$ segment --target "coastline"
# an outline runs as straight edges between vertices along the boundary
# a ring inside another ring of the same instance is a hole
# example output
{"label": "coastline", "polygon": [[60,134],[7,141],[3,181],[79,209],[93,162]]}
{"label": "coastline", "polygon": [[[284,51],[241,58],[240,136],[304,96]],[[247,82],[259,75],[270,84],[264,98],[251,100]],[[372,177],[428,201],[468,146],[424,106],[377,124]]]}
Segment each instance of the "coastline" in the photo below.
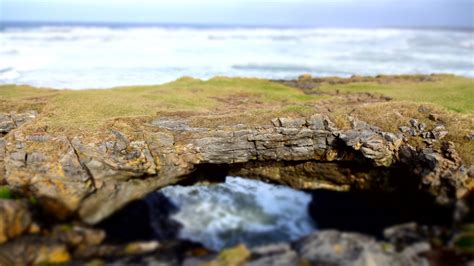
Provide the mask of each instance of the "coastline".
{"label": "coastline", "polygon": [[[203,180],[213,174],[241,176],[283,184],[298,189],[345,191],[395,191],[428,197],[434,203],[451,208],[453,213],[464,213],[442,228],[447,235],[417,235],[420,241],[405,243],[395,234],[382,240],[357,234],[322,230],[299,241],[276,248],[278,254],[310,262],[332,253],[326,249],[324,254],[305,253],[306,247],[323,243],[329,234],[342,246],[349,238],[356,242],[355,246],[364,250],[361,260],[368,254],[381,256],[379,262],[421,260],[426,259],[424,253],[449,252],[464,260],[472,248],[459,247],[454,240],[472,235],[463,229],[469,224],[470,200],[474,183],[474,128],[473,79],[449,75],[414,75],[338,78],[316,78],[304,74],[296,80],[275,80],[217,77],[207,81],[186,77],[158,86],[135,86],[101,90],[54,90],[12,85],[0,85],[0,184],[10,199],[0,199],[2,217],[20,217],[0,220],[0,237],[6,244],[0,246],[0,259],[10,260],[8,252],[30,245],[29,238],[39,239],[45,250],[58,250],[44,262],[60,263],[76,259],[86,260],[110,256],[123,258],[152,253],[168,244],[128,243],[114,246],[107,242],[103,230],[94,226],[134,201],[142,199],[159,188],[186,180]],[[231,257],[242,263],[271,256],[271,252],[237,247],[219,254],[205,251],[199,261],[221,264]],[[420,248],[414,255],[403,251],[416,244]],[[39,250],[31,262],[38,262],[44,255]],[[386,251],[384,243],[399,240]],[[409,233],[420,230],[421,224],[409,228]],[[74,230],[60,230],[66,225]],[[439,237],[448,239],[436,244]],[[53,221],[51,227],[44,221]],[[102,250],[103,254],[91,251]]]}

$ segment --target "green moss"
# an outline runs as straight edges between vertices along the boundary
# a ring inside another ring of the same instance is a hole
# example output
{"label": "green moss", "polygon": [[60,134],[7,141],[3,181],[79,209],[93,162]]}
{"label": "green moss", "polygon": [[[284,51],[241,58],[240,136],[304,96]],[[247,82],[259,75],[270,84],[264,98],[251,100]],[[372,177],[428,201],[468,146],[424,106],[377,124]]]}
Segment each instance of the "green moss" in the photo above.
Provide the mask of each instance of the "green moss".
{"label": "green moss", "polygon": [[6,186],[0,186],[0,199],[12,199],[13,197],[13,195],[10,189]]}
{"label": "green moss", "polygon": [[73,230],[74,228],[75,227],[71,224],[63,224],[59,226],[59,230],[62,232],[69,232]]}
{"label": "green moss", "polygon": [[458,236],[454,242],[454,245],[456,249],[460,252],[467,254],[474,254],[474,234],[471,232],[463,232]]}
{"label": "green moss", "polygon": [[38,203],[38,199],[36,197],[32,196],[29,198],[29,200],[30,204],[35,205],[39,204]]}

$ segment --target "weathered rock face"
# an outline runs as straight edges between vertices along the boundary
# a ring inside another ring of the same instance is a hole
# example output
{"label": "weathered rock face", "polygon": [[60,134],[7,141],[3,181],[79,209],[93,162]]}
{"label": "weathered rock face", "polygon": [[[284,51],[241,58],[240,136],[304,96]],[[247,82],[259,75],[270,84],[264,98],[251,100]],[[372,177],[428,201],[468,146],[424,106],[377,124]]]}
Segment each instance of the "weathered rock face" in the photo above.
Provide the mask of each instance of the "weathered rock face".
{"label": "weathered rock face", "polygon": [[26,123],[31,121],[36,118],[38,112],[34,111],[27,111],[29,112],[21,113],[17,114],[19,113],[14,112],[6,114],[0,114],[0,136],[5,135],[12,130]]}
{"label": "weathered rock face", "polygon": [[37,115],[37,111],[31,111],[19,114],[14,112],[10,113],[0,113],[0,185],[4,183],[5,169],[4,163],[5,151],[5,142],[3,138],[5,135],[14,129],[35,119]]}
{"label": "weathered rock face", "polygon": [[430,265],[430,260],[424,255],[432,250],[430,244],[423,242],[416,242],[398,251],[393,245],[356,233],[343,233],[331,230],[325,230],[314,233],[292,243],[272,244],[249,249],[241,245],[224,250],[219,255],[212,252],[198,251],[187,248],[184,257],[177,258],[172,256],[169,251],[165,254],[162,249],[155,253],[148,254],[143,257],[126,257],[114,261],[114,265],[128,265],[132,264],[141,265],[214,265],[219,266],[236,265],[255,266],[266,265],[270,266],[327,265],[392,265],[396,266],[417,265]]}
{"label": "weathered rock face", "polygon": [[274,245],[269,245],[256,248],[250,251],[252,255],[250,260],[244,264],[246,266],[252,266],[267,265],[282,266],[299,265],[300,260],[297,253],[287,244],[276,244]]}
{"label": "weathered rock face", "polygon": [[29,265],[52,264],[59,264],[68,262],[72,256],[71,251],[80,252],[85,249],[96,248],[101,244],[105,237],[104,231],[89,228],[67,225],[56,225],[48,232],[42,232],[42,234],[34,234],[19,237],[0,246],[0,265]]}
{"label": "weathered rock face", "polygon": [[461,159],[455,150],[453,142],[444,142],[439,150],[432,148],[427,148],[420,150],[416,150],[412,147],[408,145],[403,146],[400,150],[400,158],[403,163],[411,168],[412,172],[421,177],[420,188],[436,196],[436,199],[441,203],[446,203],[451,199],[462,198],[472,187],[472,177],[469,177],[468,170],[464,168]]}
{"label": "weathered rock face", "polygon": [[471,181],[452,147],[441,150],[416,150],[404,143],[402,136],[383,131],[353,118],[351,130],[339,130],[325,115],[317,114],[309,118],[278,118],[258,127],[241,124],[214,128],[193,127],[187,120],[172,118],[157,118],[127,134],[111,129],[106,137],[53,135],[46,133],[26,134],[20,128],[11,130],[0,142],[0,174],[5,168],[4,181],[11,187],[31,194],[38,198],[40,203],[61,219],[77,213],[84,222],[95,224],[133,200],[138,199],[157,189],[197,174],[203,166],[219,166],[232,174],[275,181],[297,188],[325,188],[340,190],[375,188],[385,190],[394,189],[408,179],[409,183],[422,188],[445,201],[461,197],[468,189]]}
{"label": "weathered rock face", "polygon": [[416,243],[400,252],[396,252],[394,249],[374,240],[374,239],[366,236],[354,233],[344,233],[329,230],[315,233],[304,238],[296,243],[295,248],[301,258],[307,261],[312,265],[429,265],[428,260],[422,256],[422,253],[431,250],[429,243]]}
{"label": "weathered rock face", "polygon": [[[431,129],[427,128],[426,124],[420,122],[416,119],[411,119],[409,122],[410,126],[401,126],[399,129],[401,132],[411,136],[417,136],[423,138],[424,142],[428,144],[433,144],[433,143],[442,139],[449,133],[443,124],[438,124]],[[436,121],[435,117],[430,115],[429,117],[431,121],[432,120]]]}
{"label": "weathered rock face", "polygon": [[0,200],[0,245],[8,240],[18,236],[29,230],[29,229],[32,224],[32,217],[26,203],[21,201],[11,200]]}
{"label": "weathered rock face", "polygon": [[37,236],[27,236],[22,238],[11,241],[1,246],[0,247],[0,265],[34,265],[67,263],[70,259],[70,255],[67,249],[67,246],[58,242],[50,240],[44,240]]}
{"label": "weathered rock face", "polygon": [[21,132],[17,132],[7,137],[6,150],[7,155],[5,159],[6,178],[8,185],[17,188],[25,188],[36,197],[52,212],[60,218],[64,218],[68,216],[70,212],[76,210],[81,202],[86,196],[94,191],[93,181],[91,177],[82,166],[77,157],[74,149],[67,137],[63,136],[54,137],[49,135],[24,136]]}

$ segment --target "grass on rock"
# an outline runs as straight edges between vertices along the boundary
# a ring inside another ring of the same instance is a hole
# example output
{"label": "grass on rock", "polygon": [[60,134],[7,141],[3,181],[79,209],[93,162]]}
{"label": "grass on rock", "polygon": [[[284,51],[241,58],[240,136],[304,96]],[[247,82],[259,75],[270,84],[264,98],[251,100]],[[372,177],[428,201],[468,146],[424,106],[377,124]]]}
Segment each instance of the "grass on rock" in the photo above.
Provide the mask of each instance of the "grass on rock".
{"label": "grass on rock", "polygon": [[356,82],[345,84],[334,84],[324,83],[318,90],[322,92],[333,92],[338,91],[342,93],[367,92],[383,94],[397,100],[431,103],[446,107],[448,110],[463,113],[474,113],[474,79],[448,75],[436,75],[434,81],[415,82],[408,80],[400,80],[396,82],[388,82],[384,83],[376,82]]}
{"label": "grass on rock", "polygon": [[[208,81],[189,78],[182,78],[177,81],[157,86],[132,86],[101,90],[71,90],[55,91],[36,89],[24,86],[0,86],[0,96],[4,101],[3,105],[8,107],[13,102],[20,102],[29,100],[33,97],[41,97],[51,96],[45,107],[43,121],[49,129],[66,128],[79,128],[83,130],[95,129],[108,120],[116,118],[148,116],[153,116],[161,112],[190,112],[201,113],[212,112],[218,109],[223,110],[227,108],[239,106],[257,110],[257,106],[271,107],[283,105],[293,105],[318,98],[319,97],[305,95],[302,91],[279,84],[260,79],[216,77]],[[53,97],[50,92],[54,92]]]}
{"label": "grass on rock", "polygon": [[[466,139],[466,135],[474,133],[474,79],[448,75],[414,76],[385,76],[381,78],[327,78],[319,79],[317,88],[309,91],[266,80],[251,78],[238,78],[216,77],[207,81],[185,77],[169,83],[153,86],[132,86],[98,90],[55,90],[25,86],[6,85],[0,86],[0,112],[35,110],[40,111],[40,116],[31,126],[34,130],[41,128],[50,132],[91,135],[121,123],[125,127],[133,128],[154,117],[161,116],[177,116],[190,118],[190,122],[196,125],[212,127],[219,125],[242,123],[252,125],[267,123],[274,117],[307,117],[315,113],[323,112],[331,116],[338,126],[347,128],[347,113],[387,130],[398,133],[398,126],[407,124],[410,118],[416,118],[430,126],[435,124],[428,119],[428,113],[419,112],[420,105],[427,105],[430,113],[435,113],[445,123],[449,133],[446,139],[454,141],[466,162],[474,164],[474,142]],[[391,97],[392,101],[367,102],[361,101],[355,102],[346,95],[359,95],[364,92],[379,94]],[[410,141],[415,144],[420,140],[415,138]]]}

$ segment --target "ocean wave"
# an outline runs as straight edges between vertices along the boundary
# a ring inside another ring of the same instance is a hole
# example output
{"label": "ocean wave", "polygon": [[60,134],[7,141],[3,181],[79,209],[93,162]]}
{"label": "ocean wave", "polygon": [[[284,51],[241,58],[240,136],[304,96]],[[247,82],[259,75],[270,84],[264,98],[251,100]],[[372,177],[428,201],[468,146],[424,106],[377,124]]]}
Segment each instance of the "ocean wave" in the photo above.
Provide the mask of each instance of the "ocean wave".
{"label": "ocean wave", "polygon": [[474,40],[464,40],[466,41],[461,41],[460,44],[461,47],[470,49],[474,49]]}
{"label": "ocean wave", "polygon": [[275,242],[295,240],[309,233],[315,229],[315,225],[304,207],[300,206],[307,206],[311,200],[311,195],[284,186],[272,185],[259,181],[245,179],[237,177],[227,177],[225,183],[216,185],[204,186],[172,186],[159,190],[181,210],[170,217],[184,226],[179,233],[181,238],[200,242],[210,249],[217,250],[240,243],[244,243],[251,247]]}
{"label": "ocean wave", "polygon": [[19,51],[15,49],[0,49],[0,55],[15,55],[19,53]]}
{"label": "ocean wave", "polygon": [[146,37],[146,36],[179,37],[200,36],[212,40],[245,40],[266,39],[274,41],[287,41],[313,39],[322,40],[338,40],[342,41],[355,40],[363,40],[377,38],[385,38],[411,32],[412,31],[390,30],[371,30],[349,29],[296,29],[240,28],[233,29],[217,28],[213,29],[185,28],[145,27],[121,27],[115,28],[111,27],[85,26],[44,26],[37,28],[9,28],[2,33],[5,37],[32,39],[36,38],[41,39],[49,39],[58,37],[81,38],[88,38],[92,36],[107,36],[111,35],[125,37],[132,35]]}
{"label": "ocean wave", "polygon": [[232,68],[238,70],[262,71],[271,72],[302,72],[300,73],[308,72],[312,72],[317,71],[316,69],[306,66],[302,65],[280,64],[243,64],[245,65],[235,64],[237,65],[232,65]]}
{"label": "ocean wave", "polygon": [[19,72],[12,68],[7,68],[3,69],[0,69],[0,82],[11,82],[20,77],[21,75]]}
{"label": "ocean wave", "polygon": [[399,74],[445,72],[461,75],[474,76],[474,69],[470,70],[473,52],[472,32],[395,29],[286,29],[264,28],[208,28],[172,27],[109,27],[93,26],[56,26],[8,28],[0,33],[0,68],[10,67],[22,72],[20,76],[9,73],[9,77],[17,76],[15,82],[61,88],[98,88],[138,84],[154,84],[170,81],[184,75],[205,78],[217,75],[236,76],[251,76],[265,78],[293,78],[305,72],[315,75],[358,75]]}

